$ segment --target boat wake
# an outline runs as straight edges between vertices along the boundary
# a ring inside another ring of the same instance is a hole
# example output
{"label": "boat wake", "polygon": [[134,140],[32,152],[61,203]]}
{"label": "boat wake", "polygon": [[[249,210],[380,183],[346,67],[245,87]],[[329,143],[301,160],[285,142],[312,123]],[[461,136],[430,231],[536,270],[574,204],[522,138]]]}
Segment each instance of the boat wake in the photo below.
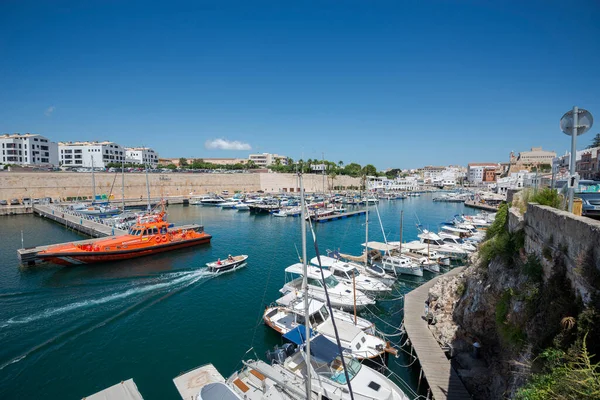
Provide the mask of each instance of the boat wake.
{"label": "boat wake", "polygon": [[[143,287],[131,289],[94,300],[77,302],[66,306],[54,308],[22,319],[11,319],[1,326],[4,327],[10,325],[30,322],[53,316],[79,308],[97,305],[139,294],[152,292],[140,300],[117,313],[81,331],[81,326],[61,333],[30,349],[24,353],[1,365],[0,370],[17,363],[34,353],[52,345],[59,348],[66,343],[74,340],[83,335],[91,332],[129,313],[142,305],[139,311],[146,309],[176,294],[202,280],[206,281],[217,274],[204,270],[196,270],[169,274],[166,278],[171,281],[152,284]],[[157,292],[164,292],[164,289],[171,289],[166,292],[145,305],[148,300],[152,299]]]}
{"label": "boat wake", "polygon": [[204,278],[215,274],[203,270],[190,271],[173,273],[159,279],[164,282],[147,284],[143,286],[138,286],[119,292],[95,299],[80,301],[58,307],[48,309],[25,317],[17,318],[11,318],[0,324],[0,328],[3,328],[18,324],[25,324],[43,319],[54,317],[69,312],[80,309],[96,306],[137,295],[145,293],[159,291],[182,285],[189,286]]}

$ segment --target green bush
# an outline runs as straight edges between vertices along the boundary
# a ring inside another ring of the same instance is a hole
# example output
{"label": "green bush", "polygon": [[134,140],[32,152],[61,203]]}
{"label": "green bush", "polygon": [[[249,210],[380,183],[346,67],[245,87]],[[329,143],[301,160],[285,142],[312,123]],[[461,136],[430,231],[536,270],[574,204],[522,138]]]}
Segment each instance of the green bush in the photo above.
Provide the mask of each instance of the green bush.
{"label": "green bush", "polygon": [[526,338],[525,334],[521,328],[513,323],[506,320],[510,309],[511,300],[513,295],[511,290],[506,290],[496,305],[496,314],[495,316],[497,332],[503,341],[508,344],[516,347],[520,347]]}
{"label": "green bush", "polygon": [[592,356],[588,351],[584,340],[582,345],[573,349],[570,355],[555,349],[548,350],[541,355],[546,357],[546,365],[544,373],[533,376],[529,383],[518,391],[515,399],[520,400],[585,400],[600,399],[600,365],[592,362]]}
{"label": "green bush", "polygon": [[503,232],[507,232],[508,228],[508,208],[509,208],[508,204],[501,204],[498,209],[494,221],[488,228],[486,232],[486,240],[488,240]]}
{"label": "green bush", "polygon": [[542,265],[539,260],[535,255],[532,254],[528,256],[527,261],[523,265],[523,273],[535,282],[541,282],[543,277],[543,269]]}
{"label": "green bush", "polygon": [[529,202],[533,202],[542,205],[548,206],[559,209],[562,209],[563,198],[557,191],[550,188],[545,188],[538,191],[530,198]]}

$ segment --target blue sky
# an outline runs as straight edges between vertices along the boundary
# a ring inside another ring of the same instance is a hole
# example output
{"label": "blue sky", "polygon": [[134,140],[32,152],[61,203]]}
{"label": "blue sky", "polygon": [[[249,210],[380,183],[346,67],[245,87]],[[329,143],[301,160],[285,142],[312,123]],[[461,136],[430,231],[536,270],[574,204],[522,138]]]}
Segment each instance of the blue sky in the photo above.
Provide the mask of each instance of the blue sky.
{"label": "blue sky", "polygon": [[[124,145],[148,145],[166,157],[246,157],[249,152],[273,152],[297,158],[324,158],[343,162],[373,163],[379,169],[508,160],[509,152],[540,146],[562,153],[570,146],[569,138],[559,131],[559,118],[574,105],[590,110],[599,120],[590,133],[580,137],[578,148],[584,148],[600,129],[600,1],[592,1],[345,1],[241,1],[188,2],[116,1],[43,1],[7,0],[0,2],[0,132],[36,132],[56,140],[112,140]],[[251,151],[207,148],[207,141],[216,139],[250,145]]]}

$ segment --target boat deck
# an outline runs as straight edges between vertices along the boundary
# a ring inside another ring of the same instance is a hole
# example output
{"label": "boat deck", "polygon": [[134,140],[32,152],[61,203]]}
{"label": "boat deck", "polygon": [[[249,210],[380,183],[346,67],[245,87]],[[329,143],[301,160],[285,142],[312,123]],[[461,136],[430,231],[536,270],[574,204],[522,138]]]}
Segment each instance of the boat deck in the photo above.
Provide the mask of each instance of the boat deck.
{"label": "boat deck", "polygon": [[182,399],[185,400],[195,399],[202,387],[210,383],[225,382],[225,379],[211,363],[203,366],[193,369],[180,375],[173,379],[173,381]]}
{"label": "boat deck", "polygon": [[405,295],[404,304],[404,326],[411,343],[422,368],[423,373],[428,383],[435,400],[467,400],[471,398],[462,381],[452,367],[450,362],[438,343],[429,330],[428,325],[424,318],[424,303],[428,296],[429,289],[435,284],[440,277],[447,276],[454,276],[462,271],[465,267],[458,267],[444,274],[434,278]]}

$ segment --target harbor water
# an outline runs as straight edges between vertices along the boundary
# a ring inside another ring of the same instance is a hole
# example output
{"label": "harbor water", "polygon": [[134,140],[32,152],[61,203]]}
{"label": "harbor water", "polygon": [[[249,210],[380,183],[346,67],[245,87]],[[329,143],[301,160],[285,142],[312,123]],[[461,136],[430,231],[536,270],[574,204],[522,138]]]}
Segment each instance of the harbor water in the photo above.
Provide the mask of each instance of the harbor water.
{"label": "harbor water", "polygon": [[[16,250],[21,247],[22,234],[25,247],[78,240],[85,238],[41,217],[25,215],[3,217],[0,232],[0,388],[1,399],[46,398],[81,398],[132,377],[146,400],[175,399],[180,398],[171,380],[180,373],[207,363],[213,363],[225,377],[242,366],[241,360],[258,356],[264,359],[265,351],[282,342],[280,336],[262,323],[263,308],[277,299],[285,278],[283,269],[296,262],[301,251],[300,218],[276,218],[214,207],[192,206],[171,206],[168,210],[169,221],[176,224],[201,223],[213,237],[211,244],[165,254],[108,264],[73,267],[42,266],[23,268],[18,265]],[[440,223],[458,214],[475,212],[458,203],[433,203],[430,194],[419,197],[380,202],[379,210],[384,229],[382,233],[374,206],[370,207],[369,240],[383,241],[383,233],[391,241],[399,240],[400,210],[404,210],[404,241],[417,239],[417,223],[436,232]],[[325,256],[328,249],[359,255],[365,238],[365,215],[315,225],[320,252]],[[360,314],[376,322],[381,331],[396,334],[402,320],[402,295],[433,276],[426,271],[424,277],[401,276],[393,295]],[[205,264],[228,255],[249,254],[247,267],[229,274],[214,276],[206,271]],[[390,357],[389,366],[413,391],[417,389],[418,371],[405,368],[412,360],[401,351],[398,358]],[[310,236],[308,240],[309,259],[316,254]]]}

